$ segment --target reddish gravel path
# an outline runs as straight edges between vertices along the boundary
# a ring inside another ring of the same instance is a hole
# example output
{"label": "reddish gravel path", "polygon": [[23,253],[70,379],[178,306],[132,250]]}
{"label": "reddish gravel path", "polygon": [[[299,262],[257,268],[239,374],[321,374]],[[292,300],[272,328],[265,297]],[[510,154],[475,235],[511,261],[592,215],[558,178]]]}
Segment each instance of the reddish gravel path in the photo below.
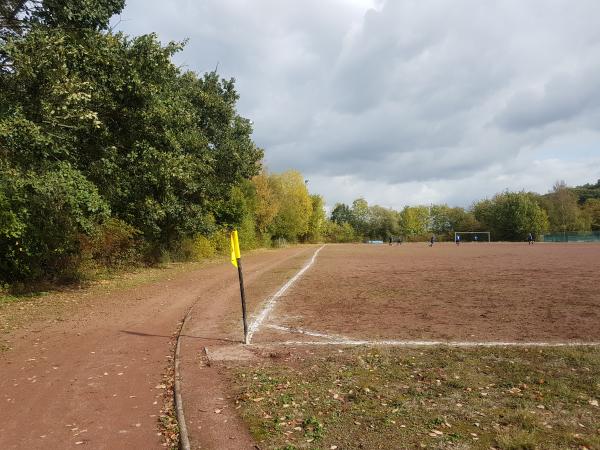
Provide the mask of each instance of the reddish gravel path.
{"label": "reddish gravel path", "polygon": [[[203,406],[217,400],[224,410],[231,407],[231,401],[222,394],[219,373],[209,367],[204,372],[198,355],[203,346],[240,339],[239,324],[239,300],[237,296],[237,273],[229,264],[222,263],[174,276],[171,280],[100,295],[88,300],[65,321],[51,325],[35,323],[8,338],[13,350],[0,353],[0,449],[58,449],[75,448],[140,449],[164,448],[156,426],[164,392],[160,387],[163,372],[171,363],[172,336],[188,309],[194,304],[193,316],[182,345],[183,396],[187,414],[193,422],[190,431],[195,448],[243,448],[253,445],[244,426],[236,419],[223,423],[221,414],[202,415]],[[312,249],[304,246],[282,250],[261,252],[244,259],[251,309],[274,287],[305,261]]]}

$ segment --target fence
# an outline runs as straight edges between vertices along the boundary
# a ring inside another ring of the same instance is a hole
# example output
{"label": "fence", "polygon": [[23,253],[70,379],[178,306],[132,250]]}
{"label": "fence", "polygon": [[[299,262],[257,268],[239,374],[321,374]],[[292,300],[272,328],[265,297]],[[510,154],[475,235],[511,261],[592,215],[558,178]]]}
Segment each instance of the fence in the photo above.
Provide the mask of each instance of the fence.
{"label": "fence", "polygon": [[590,232],[569,232],[555,233],[547,234],[543,235],[543,241],[546,242],[600,242],[600,231],[592,231]]}

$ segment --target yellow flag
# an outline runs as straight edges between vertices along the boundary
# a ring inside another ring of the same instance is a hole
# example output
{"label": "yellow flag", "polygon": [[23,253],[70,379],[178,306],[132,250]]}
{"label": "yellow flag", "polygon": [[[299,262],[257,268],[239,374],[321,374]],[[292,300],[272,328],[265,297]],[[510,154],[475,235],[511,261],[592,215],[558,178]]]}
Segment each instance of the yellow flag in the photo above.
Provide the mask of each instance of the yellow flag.
{"label": "yellow flag", "polygon": [[234,236],[233,231],[230,235],[230,247],[231,253],[230,251],[231,263],[236,267],[238,267],[237,261],[235,253],[235,249]]}
{"label": "yellow flag", "polygon": [[234,241],[234,246],[235,254],[236,258],[241,258],[241,254],[239,245],[238,234],[237,230],[235,230],[233,231]]}
{"label": "yellow flag", "polygon": [[237,259],[241,257],[241,255],[239,247],[238,235],[237,230],[235,230],[231,232],[230,237],[230,248],[231,252],[230,255],[231,259],[231,263],[236,267],[238,267],[237,260]]}

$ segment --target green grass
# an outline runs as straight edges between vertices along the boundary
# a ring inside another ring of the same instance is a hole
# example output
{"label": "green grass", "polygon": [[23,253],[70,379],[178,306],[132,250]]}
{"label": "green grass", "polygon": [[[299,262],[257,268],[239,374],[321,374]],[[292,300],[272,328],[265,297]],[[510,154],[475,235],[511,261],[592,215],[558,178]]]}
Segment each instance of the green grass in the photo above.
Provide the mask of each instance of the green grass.
{"label": "green grass", "polygon": [[511,450],[522,449],[600,449],[600,408],[595,406],[600,398],[600,349],[588,348],[530,349],[455,349],[442,347],[424,350],[412,349],[348,349],[343,352],[320,350],[308,355],[300,349],[284,362],[273,360],[254,367],[239,367],[234,370],[233,381],[242,414],[261,449],[326,449],[451,448],[460,449],[473,448]]}

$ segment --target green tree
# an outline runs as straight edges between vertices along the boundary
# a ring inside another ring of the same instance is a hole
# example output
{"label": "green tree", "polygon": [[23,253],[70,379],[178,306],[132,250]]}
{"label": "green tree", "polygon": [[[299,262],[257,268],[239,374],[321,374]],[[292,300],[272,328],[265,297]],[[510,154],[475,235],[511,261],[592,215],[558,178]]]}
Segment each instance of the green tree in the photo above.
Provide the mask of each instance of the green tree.
{"label": "green tree", "polygon": [[386,240],[394,236],[398,236],[400,231],[399,222],[399,215],[396,211],[376,205],[370,207],[369,216],[369,225],[368,236],[372,239],[377,239]]}
{"label": "green tree", "polygon": [[600,198],[589,198],[585,201],[583,209],[585,213],[589,218],[591,231],[592,230],[596,231],[600,230]]}
{"label": "green tree", "polygon": [[352,223],[352,212],[349,206],[343,203],[337,203],[334,207],[331,213],[330,217],[332,221],[338,224],[348,223]]}
{"label": "green tree", "polygon": [[359,236],[364,237],[368,236],[369,232],[369,223],[370,219],[369,215],[370,213],[369,206],[366,200],[362,198],[360,198],[353,201],[351,209],[351,224]]}
{"label": "green tree", "polygon": [[540,197],[535,194],[523,192],[507,192],[495,195],[491,200],[482,200],[474,205],[473,210],[476,219],[481,223],[483,227],[491,232],[492,239],[497,240],[517,241],[525,239],[529,232],[539,235],[548,230],[548,217],[546,212],[538,203]]}
{"label": "green tree", "polygon": [[577,195],[569,189],[564,181],[557,181],[554,185],[552,191],[545,198],[545,205],[548,213],[551,230],[563,232],[572,231],[589,231],[590,227],[590,217],[583,213],[577,202]]}
{"label": "green tree", "polygon": [[454,230],[454,225],[451,216],[451,209],[448,205],[442,204],[444,205],[432,205],[430,209],[430,231],[437,236],[449,235],[450,232]]}
{"label": "green tree", "polygon": [[280,207],[280,203],[273,189],[271,180],[266,172],[262,172],[262,173],[254,177],[252,181],[255,191],[255,217],[257,230],[261,236],[266,234],[271,223],[272,223],[278,212]]}
{"label": "green tree", "polygon": [[355,242],[360,240],[351,224],[347,222],[337,223],[328,219],[325,224],[323,233],[325,238],[326,242],[339,243],[346,243]]}
{"label": "green tree", "polygon": [[301,173],[296,171],[288,171],[278,175],[271,175],[272,186],[280,206],[278,212],[269,228],[271,235],[275,238],[284,238],[294,243],[308,232],[309,221],[312,211],[312,202]]}
{"label": "green tree", "polygon": [[55,164],[43,173],[31,171],[23,172],[13,169],[6,169],[0,172],[0,201],[4,204],[0,227],[0,276],[3,281],[12,282],[28,279],[53,278],[58,279],[74,276],[78,266],[80,253],[80,236],[91,236],[97,231],[97,226],[109,217],[109,209],[94,185],[68,163],[61,162]]}
{"label": "green tree", "polygon": [[578,204],[582,205],[589,199],[600,199],[600,178],[595,184],[589,183],[569,189],[578,197]]}
{"label": "green tree", "polygon": [[326,215],[324,207],[324,200],[322,196],[314,194],[310,196],[312,208],[308,224],[308,230],[304,240],[311,242],[319,242],[321,241],[326,221]]}
{"label": "green tree", "polygon": [[427,235],[429,227],[429,211],[428,207],[422,206],[411,207],[407,206],[400,212],[400,230],[403,236],[407,237],[408,239],[423,238]]}
{"label": "green tree", "polygon": [[[123,8],[123,0],[91,0],[28,2],[10,1],[2,4],[1,13],[11,14],[13,22],[2,25],[0,36],[0,56],[3,69],[0,73],[0,163],[5,170],[1,176],[10,179],[9,173],[55,177],[56,167],[68,168],[80,176],[78,184],[88,191],[93,187],[114,217],[138,230],[153,252],[174,247],[183,239],[201,233],[207,234],[229,224],[248,223],[248,214],[236,214],[237,188],[260,172],[263,152],[251,141],[252,123],[238,114],[236,108],[238,97],[233,80],[220,79],[215,72],[200,77],[191,72],[183,72],[172,63],[172,56],[183,47],[177,43],[161,44],[153,34],[133,38],[106,30],[110,16]],[[15,202],[18,197],[4,194],[4,202]],[[18,217],[18,205],[11,209]],[[2,220],[9,224],[9,213]]]}

